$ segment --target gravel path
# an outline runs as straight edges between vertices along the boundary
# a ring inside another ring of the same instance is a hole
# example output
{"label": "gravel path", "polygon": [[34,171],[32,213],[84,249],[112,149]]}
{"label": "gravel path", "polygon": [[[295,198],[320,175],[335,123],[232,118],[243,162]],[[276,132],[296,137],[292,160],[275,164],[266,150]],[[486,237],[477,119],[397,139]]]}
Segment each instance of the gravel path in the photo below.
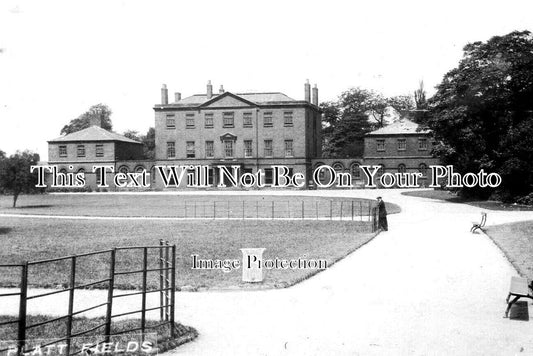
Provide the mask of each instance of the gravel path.
{"label": "gravel path", "polygon": [[[485,235],[468,233],[472,221],[478,221],[482,210],[472,206],[400,195],[398,190],[353,190],[347,191],[304,192],[301,194],[336,195],[372,198],[379,194],[387,201],[401,205],[402,213],[389,216],[389,232],[380,233],[375,239],[329,269],[298,285],[284,290],[185,293],[177,293],[176,320],[195,327],[201,334],[196,340],[164,355],[391,355],[506,355],[510,354],[533,355],[533,323],[503,318],[510,277],[517,274],[500,250]],[[533,219],[533,212],[504,212],[488,211],[488,225]],[[51,300],[33,308],[42,313],[56,314],[61,312],[56,307],[60,300]],[[94,303],[100,291],[82,291],[76,295],[80,310],[84,301]],[[0,304],[0,313],[15,312],[17,303]],[[127,305],[119,305],[116,312]]]}

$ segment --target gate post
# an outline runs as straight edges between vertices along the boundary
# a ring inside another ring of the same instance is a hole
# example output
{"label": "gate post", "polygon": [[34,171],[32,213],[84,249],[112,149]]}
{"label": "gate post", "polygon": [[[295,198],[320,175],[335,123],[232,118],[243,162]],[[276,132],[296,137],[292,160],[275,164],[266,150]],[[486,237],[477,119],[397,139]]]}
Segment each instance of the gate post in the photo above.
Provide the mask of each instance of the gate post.
{"label": "gate post", "polygon": [[110,255],[109,281],[108,290],[107,301],[107,305],[105,325],[105,337],[106,343],[110,341],[112,315],[113,293],[114,288],[115,268],[116,252],[116,248],[111,250]]}
{"label": "gate post", "polygon": [[172,264],[171,275],[172,273],[171,282],[171,300],[170,321],[171,325],[170,326],[171,333],[171,337],[175,337],[175,298],[176,280],[175,282],[176,276],[176,244],[172,245]]}
{"label": "gate post", "polygon": [[20,294],[19,314],[18,327],[18,354],[23,355],[24,353],[25,342],[26,336],[26,313],[27,293],[28,271],[28,262],[25,262],[22,266]]}

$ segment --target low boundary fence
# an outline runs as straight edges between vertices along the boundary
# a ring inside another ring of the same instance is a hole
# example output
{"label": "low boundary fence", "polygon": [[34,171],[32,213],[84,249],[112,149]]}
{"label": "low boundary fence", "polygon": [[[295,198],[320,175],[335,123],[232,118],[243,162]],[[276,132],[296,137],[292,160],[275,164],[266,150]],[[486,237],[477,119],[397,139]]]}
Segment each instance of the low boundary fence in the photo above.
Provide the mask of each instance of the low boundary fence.
{"label": "low boundary fence", "polygon": [[371,202],[366,202],[354,200],[323,200],[309,201],[293,199],[284,201],[276,200],[269,201],[261,200],[236,200],[214,201],[194,201],[179,203],[173,206],[174,217],[189,219],[232,219],[236,220],[257,219],[270,220],[281,219],[321,220],[372,221],[374,213],[375,204]]}
{"label": "low boundary fence", "polygon": [[[146,320],[146,312],[153,310],[160,310],[160,323],[148,327],[152,329],[168,324],[171,338],[175,336],[174,319],[175,311],[176,245],[170,245],[168,241],[160,240],[159,245],[151,246],[142,246],[120,247],[107,250],[37,261],[30,261],[20,264],[0,264],[0,270],[8,268],[20,268],[20,292],[0,294],[0,298],[20,296],[18,317],[13,320],[0,322],[0,327],[10,324],[18,324],[17,346],[18,354],[32,353],[35,349],[26,349],[27,330],[62,320],[66,320],[66,334],[46,344],[38,346],[44,347],[60,343],[66,343],[65,355],[73,355],[80,354],[82,350],[72,350],[72,339],[102,329],[103,340],[94,343],[93,347],[109,341],[112,336],[133,332],[140,332],[144,335],[147,329]],[[68,261],[70,266],[68,287],[39,294],[29,295],[28,288],[29,266],[41,266],[59,261]],[[28,324],[27,302],[59,293],[68,293],[68,310],[67,314],[44,321],[32,324]],[[109,274],[107,278],[80,285],[76,283],[76,273],[79,260],[90,256],[108,256]],[[75,290],[91,287],[100,284],[107,284],[107,301],[79,310],[74,310]],[[73,320],[75,316],[80,316],[84,313],[102,307],[106,307],[105,320],[102,324],[80,332],[73,332]],[[117,294],[113,293],[116,276],[134,274],[142,276],[142,287],[140,291]],[[116,262],[118,255],[127,250],[133,251],[142,257],[142,269],[120,271],[116,269]],[[137,309],[118,314],[113,314],[113,301],[127,296],[141,295],[141,307]],[[112,327],[113,319],[134,314],[141,314],[139,327],[113,332]],[[159,272],[159,289],[147,290],[147,276],[149,272]],[[160,293],[159,306],[147,308],[146,299],[148,293]],[[159,250],[156,260],[158,268],[149,268],[148,250]],[[3,348],[0,353],[10,350],[10,348]]]}

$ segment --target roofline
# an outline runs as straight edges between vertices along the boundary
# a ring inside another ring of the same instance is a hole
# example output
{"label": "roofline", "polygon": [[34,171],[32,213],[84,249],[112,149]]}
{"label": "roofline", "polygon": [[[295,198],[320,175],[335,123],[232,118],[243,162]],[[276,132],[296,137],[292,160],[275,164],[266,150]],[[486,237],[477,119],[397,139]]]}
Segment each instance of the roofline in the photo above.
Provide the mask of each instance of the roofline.
{"label": "roofline", "polygon": [[129,141],[114,139],[101,139],[99,140],[50,140],[46,142],[49,143],[69,143],[86,142],[90,143],[99,142],[121,142],[126,143],[139,144],[143,145],[143,143],[142,142],[134,141],[135,140]]}
{"label": "roofline", "polygon": [[[168,104],[157,104],[152,108],[156,111],[174,111],[197,110],[199,111],[204,110],[227,109],[237,109],[250,108],[250,106],[245,106],[215,107],[204,107],[203,104],[186,104],[170,103]],[[252,103],[251,108],[271,108],[283,106],[298,107],[309,107],[317,111],[322,112],[320,107],[309,102],[303,100],[301,101],[276,101],[260,103]]]}

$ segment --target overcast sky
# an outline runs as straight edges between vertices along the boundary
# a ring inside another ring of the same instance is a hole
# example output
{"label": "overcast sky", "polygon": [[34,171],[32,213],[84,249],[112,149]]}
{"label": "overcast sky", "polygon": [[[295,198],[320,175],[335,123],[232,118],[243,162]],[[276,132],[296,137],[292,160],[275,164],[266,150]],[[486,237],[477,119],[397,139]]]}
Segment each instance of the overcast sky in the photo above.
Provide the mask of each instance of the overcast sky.
{"label": "overcast sky", "polygon": [[446,71],[456,66],[462,55],[464,44],[519,30],[533,30],[533,0],[481,1],[301,1],[117,1],[1,1],[0,8],[0,149],[10,154],[19,149],[29,149],[39,152],[43,160],[47,159],[47,140],[57,137],[62,127],[94,104],[105,103],[112,109],[114,130],[121,133],[130,128],[144,133],[154,122],[153,105],[160,102],[160,85],[167,84],[171,99],[175,90],[186,96],[204,92],[207,81],[211,80],[216,92],[222,83],[227,91],[280,91],[296,99],[303,99],[303,85],[306,79],[318,84],[320,101],[333,100],[344,90],[358,86],[379,91],[386,95],[411,94],[423,79],[430,95]]}

